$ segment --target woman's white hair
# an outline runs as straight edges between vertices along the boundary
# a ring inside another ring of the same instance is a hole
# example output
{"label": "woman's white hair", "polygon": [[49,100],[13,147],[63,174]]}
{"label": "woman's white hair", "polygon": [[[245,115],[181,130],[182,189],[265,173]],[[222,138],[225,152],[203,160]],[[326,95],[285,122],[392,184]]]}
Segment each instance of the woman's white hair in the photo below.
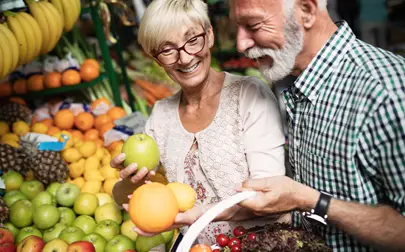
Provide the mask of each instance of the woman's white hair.
{"label": "woman's white hair", "polygon": [[195,26],[196,23],[206,29],[211,25],[208,15],[208,9],[206,4],[201,0],[153,0],[146,9],[141,21],[138,33],[138,41],[147,54],[154,54],[164,42],[170,38],[179,28],[185,26],[183,25]]}

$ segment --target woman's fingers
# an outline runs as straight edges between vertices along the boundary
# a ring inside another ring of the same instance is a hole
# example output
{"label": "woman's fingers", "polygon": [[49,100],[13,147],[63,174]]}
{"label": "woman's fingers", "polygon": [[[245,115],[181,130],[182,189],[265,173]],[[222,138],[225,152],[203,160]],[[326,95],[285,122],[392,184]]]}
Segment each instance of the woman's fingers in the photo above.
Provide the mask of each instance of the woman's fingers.
{"label": "woman's fingers", "polygon": [[149,233],[145,232],[140,229],[136,227],[133,228],[133,229],[138,235],[150,237],[154,236],[160,234],[158,233]]}
{"label": "woman's fingers", "polygon": [[121,154],[118,154],[115,158],[111,160],[110,165],[112,167],[117,169],[121,169],[120,170],[124,168],[125,167],[121,164],[124,162],[125,158],[126,157],[124,153],[119,153]]}
{"label": "woman's fingers", "polygon": [[155,177],[156,173],[155,171],[150,171],[147,175],[146,180],[150,180],[149,181],[153,178],[154,175]]}
{"label": "woman's fingers", "polygon": [[120,171],[120,176],[123,180],[124,179],[130,176],[135,173],[135,170],[136,172],[138,166],[136,165],[138,164],[135,163],[131,164],[125,168]]}
{"label": "woman's fingers", "polygon": [[136,174],[133,176],[132,176],[131,180],[133,183],[137,183],[142,180],[146,177],[149,171],[146,167],[141,168],[143,169],[138,170]]}

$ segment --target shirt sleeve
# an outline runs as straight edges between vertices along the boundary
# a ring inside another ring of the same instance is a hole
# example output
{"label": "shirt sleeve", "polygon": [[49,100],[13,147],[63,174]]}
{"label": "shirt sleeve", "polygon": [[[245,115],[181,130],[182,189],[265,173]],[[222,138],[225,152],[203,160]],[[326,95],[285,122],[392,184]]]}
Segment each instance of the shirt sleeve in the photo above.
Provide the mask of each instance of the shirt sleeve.
{"label": "shirt sleeve", "polygon": [[256,77],[252,77],[246,79],[242,86],[241,91],[240,106],[243,125],[243,135],[246,155],[250,172],[250,177],[255,179],[279,175],[285,175],[285,168],[284,164],[285,160],[284,151],[285,140],[279,107],[276,97],[268,86]]}
{"label": "shirt sleeve", "polygon": [[366,153],[364,162],[368,164],[368,169],[375,167],[374,173],[384,189],[384,195],[389,199],[391,206],[405,216],[405,151],[405,97],[402,93],[402,97],[396,96],[388,97],[378,108],[373,114],[362,133],[359,144],[361,152]]}

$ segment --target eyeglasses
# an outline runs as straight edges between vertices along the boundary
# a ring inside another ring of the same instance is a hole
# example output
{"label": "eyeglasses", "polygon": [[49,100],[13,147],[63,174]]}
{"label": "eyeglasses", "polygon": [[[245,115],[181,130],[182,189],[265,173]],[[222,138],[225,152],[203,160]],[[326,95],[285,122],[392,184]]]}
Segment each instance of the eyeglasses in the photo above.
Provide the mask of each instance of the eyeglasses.
{"label": "eyeglasses", "polygon": [[191,38],[182,46],[178,48],[170,48],[163,50],[160,52],[154,55],[154,56],[158,61],[164,65],[170,65],[174,64],[179,60],[180,56],[180,50],[184,50],[187,54],[192,55],[199,54],[197,53],[201,52],[205,45],[205,38],[206,32],[204,32]]}

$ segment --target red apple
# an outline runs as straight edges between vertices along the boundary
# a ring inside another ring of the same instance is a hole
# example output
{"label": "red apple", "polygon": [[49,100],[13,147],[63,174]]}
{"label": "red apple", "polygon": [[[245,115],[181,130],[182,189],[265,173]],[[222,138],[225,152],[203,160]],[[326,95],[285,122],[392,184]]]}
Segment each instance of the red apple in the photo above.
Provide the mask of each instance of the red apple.
{"label": "red apple", "polygon": [[126,251],[122,251],[125,252],[136,252],[136,250],[124,250]]}
{"label": "red apple", "polygon": [[15,252],[16,250],[16,246],[12,243],[1,243],[0,246],[0,251],[3,252]]}
{"label": "red apple", "polygon": [[39,237],[34,235],[33,235],[26,237],[17,247],[17,252],[41,252],[43,248],[45,245],[45,243],[42,238]]}
{"label": "red apple", "polygon": [[12,233],[8,230],[4,228],[0,228],[0,244],[7,243],[12,243],[13,245],[14,241],[14,238]]}
{"label": "red apple", "polygon": [[71,243],[68,248],[68,251],[66,252],[94,252],[96,251],[95,248],[91,242],[87,241],[78,241]]}

